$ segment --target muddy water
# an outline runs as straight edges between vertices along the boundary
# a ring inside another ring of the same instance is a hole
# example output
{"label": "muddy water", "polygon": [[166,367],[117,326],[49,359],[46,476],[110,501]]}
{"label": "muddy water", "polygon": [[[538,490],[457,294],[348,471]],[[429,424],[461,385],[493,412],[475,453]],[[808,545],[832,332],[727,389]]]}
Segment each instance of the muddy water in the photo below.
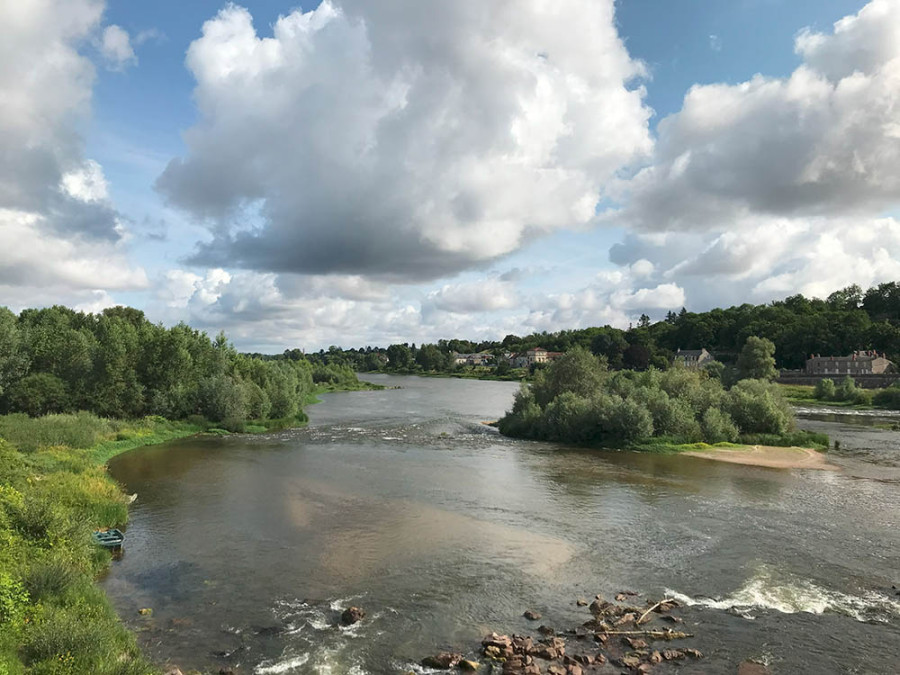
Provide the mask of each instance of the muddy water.
{"label": "muddy water", "polygon": [[[480,422],[498,418],[509,406],[516,386],[508,383],[372,376],[402,389],[329,395],[310,410],[311,426],[270,436],[197,439],[127,453],[111,462],[111,473],[140,497],[133,507],[126,554],[113,567],[104,585],[121,614],[138,631],[141,644],[157,659],[210,673],[228,665],[246,673],[408,673],[413,663],[440,647],[472,652],[485,629],[524,631],[523,609],[536,607],[549,625],[570,625],[587,617],[573,604],[576,597],[629,589],[655,596],[668,592],[691,604],[685,614],[708,658],[678,672],[733,673],[741,660],[754,656],[781,673],[895,673],[900,663],[900,598],[890,586],[900,584],[900,433],[809,416],[802,424],[837,434],[843,449],[833,457],[841,471],[786,471],[716,463],[702,459],[619,452],[593,452],[503,438]],[[365,607],[370,617],[350,630],[334,627],[340,610],[351,603]],[[141,606],[154,609],[151,617],[139,616]]]}

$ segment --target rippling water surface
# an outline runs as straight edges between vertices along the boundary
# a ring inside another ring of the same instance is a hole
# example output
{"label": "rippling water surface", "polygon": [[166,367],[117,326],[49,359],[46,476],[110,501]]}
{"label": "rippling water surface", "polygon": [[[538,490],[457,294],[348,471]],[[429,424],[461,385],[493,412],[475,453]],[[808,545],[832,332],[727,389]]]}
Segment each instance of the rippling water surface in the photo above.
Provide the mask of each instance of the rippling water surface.
{"label": "rippling water surface", "polygon": [[[126,554],[112,568],[104,587],[147,651],[159,660],[211,672],[228,665],[246,673],[407,673],[420,658],[442,647],[473,653],[484,630],[525,631],[524,608],[538,608],[549,625],[569,626],[586,618],[573,599],[630,589],[654,596],[671,593],[688,605],[684,614],[707,658],[677,672],[732,673],[744,658],[760,658],[782,673],[896,673],[900,657],[900,557],[900,433],[809,412],[802,424],[841,439],[841,451],[832,455],[840,471],[787,471],[726,464],[688,457],[588,451],[503,438],[481,422],[496,419],[511,405],[514,383],[376,376],[373,380],[403,389],[334,394],[309,409],[311,426],[268,436],[193,439],[127,453],[111,461],[111,473],[139,498],[133,507]],[[368,618],[350,629],[335,626],[340,610],[352,603],[366,608]],[[154,609],[150,618],[137,614],[142,606]]]}

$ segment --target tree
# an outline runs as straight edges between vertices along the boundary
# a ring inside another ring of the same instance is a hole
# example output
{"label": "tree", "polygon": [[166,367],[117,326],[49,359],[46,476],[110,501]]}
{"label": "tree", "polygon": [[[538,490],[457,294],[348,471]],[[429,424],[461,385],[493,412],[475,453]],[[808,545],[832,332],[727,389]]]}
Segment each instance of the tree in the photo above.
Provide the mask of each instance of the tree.
{"label": "tree", "polygon": [[10,397],[13,409],[34,416],[63,412],[67,409],[67,396],[65,385],[61,379],[49,373],[35,373],[25,377],[16,384],[12,390]]}
{"label": "tree", "polygon": [[441,352],[439,348],[432,344],[426,344],[421,347],[416,356],[416,361],[425,371],[439,371],[446,368],[448,361],[448,355]]}
{"label": "tree", "polygon": [[28,366],[28,360],[19,331],[16,317],[11,311],[4,307],[0,307],[0,398],[4,395],[9,386],[19,380],[26,373]]}
{"label": "tree", "polygon": [[406,370],[412,367],[413,363],[413,358],[412,351],[406,345],[398,344],[391,344],[387,350],[387,354],[390,368],[398,370]]}
{"label": "tree", "polygon": [[635,343],[628,346],[622,354],[623,365],[627,368],[635,370],[644,370],[649,367],[651,359],[651,352],[649,348],[643,344]]}
{"label": "tree", "polygon": [[775,345],[770,339],[753,336],[749,336],[746,341],[737,362],[737,366],[740,379],[773,380],[779,375],[775,367]]}
{"label": "tree", "polygon": [[576,348],[568,352],[544,369],[538,371],[533,386],[535,400],[543,408],[552,400],[564,392],[571,392],[580,397],[589,397],[595,394],[601,387],[607,371],[605,362],[584,349]]}

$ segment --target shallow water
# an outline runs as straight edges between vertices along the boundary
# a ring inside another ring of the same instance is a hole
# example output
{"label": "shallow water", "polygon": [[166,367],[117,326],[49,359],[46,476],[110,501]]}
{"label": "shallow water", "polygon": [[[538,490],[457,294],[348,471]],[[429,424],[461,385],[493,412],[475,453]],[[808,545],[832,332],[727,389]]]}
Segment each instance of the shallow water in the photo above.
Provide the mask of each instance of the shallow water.
{"label": "shallow water", "polygon": [[[699,458],[581,450],[504,438],[481,422],[498,418],[510,406],[515,384],[464,380],[371,376],[403,389],[328,395],[310,410],[311,426],[268,436],[193,439],[127,453],[111,461],[111,473],[139,498],[132,508],[126,552],[103,583],[118,609],[152,657],[213,673],[226,664],[247,673],[406,673],[420,658],[442,647],[474,653],[484,630],[525,631],[524,608],[539,609],[549,625],[569,626],[588,618],[573,599],[630,589],[655,597],[670,592],[689,604],[684,615],[707,659],[680,667],[679,672],[735,672],[738,662],[753,657],[768,661],[776,673],[894,673],[900,660],[900,598],[890,586],[900,583],[900,433],[805,417],[801,424],[840,436],[842,450],[833,456],[841,471],[778,470],[717,463]],[[364,622],[346,630],[335,626],[339,611],[353,603],[370,613]],[[137,615],[142,606],[154,609],[151,618]]]}

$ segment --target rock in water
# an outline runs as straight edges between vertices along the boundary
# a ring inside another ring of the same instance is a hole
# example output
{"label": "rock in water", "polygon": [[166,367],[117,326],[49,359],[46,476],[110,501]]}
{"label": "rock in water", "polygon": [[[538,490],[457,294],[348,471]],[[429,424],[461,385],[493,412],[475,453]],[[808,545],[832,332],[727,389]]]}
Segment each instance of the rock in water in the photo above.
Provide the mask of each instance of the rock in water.
{"label": "rock in water", "polygon": [[738,668],[738,675],[770,675],[770,671],[764,665],[751,661],[743,661]]}
{"label": "rock in water", "polygon": [[352,625],[362,620],[366,616],[365,611],[360,608],[354,606],[344,610],[341,616],[341,623],[346,626]]}
{"label": "rock in water", "polygon": [[420,663],[424,667],[447,670],[459,664],[462,660],[462,655],[457,653],[445,652],[441,652],[433,656],[426,657]]}
{"label": "rock in water", "polygon": [[533,621],[540,620],[542,615],[538,612],[533,610],[526,610],[523,615],[527,619]]}
{"label": "rock in water", "polygon": [[459,662],[458,666],[460,670],[465,671],[473,672],[478,670],[480,666],[478,662],[471,660],[466,660],[464,659]]}

